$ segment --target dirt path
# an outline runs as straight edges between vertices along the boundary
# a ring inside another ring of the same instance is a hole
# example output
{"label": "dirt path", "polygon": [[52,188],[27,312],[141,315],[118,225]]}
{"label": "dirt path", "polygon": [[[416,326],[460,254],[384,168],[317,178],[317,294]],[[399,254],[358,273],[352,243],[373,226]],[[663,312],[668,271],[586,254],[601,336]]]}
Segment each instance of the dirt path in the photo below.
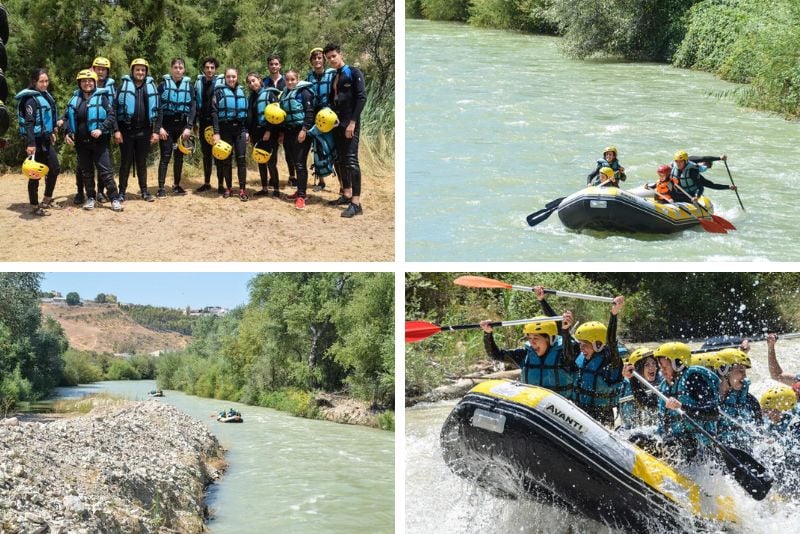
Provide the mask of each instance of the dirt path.
{"label": "dirt path", "polygon": [[[197,194],[192,191],[202,184],[201,170],[185,170],[181,184],[189,193],[184,197],[170,196],[149,204],[130,194],[122,213],[112,212],[110,203],[100,204],[94,211],[85,211],[71,202],[76,188],[74,174],[68,173],[59,176],[55,191],[55,201],[63,209],[51,211],[51,217],[32,216],[27,200],[27,177],[10,174],[0,177],[0,227],[2,231],[0,261],[216,261],[392,261],[394,257],[395,218],[394,175],[376,176],[363,172],[364,215],[349,219],[339,217],[342,208],[327,206],[326,201],[337,198],[338,185],[335,177],[328,178],[328,189],[317,194],[309,190],[306,211],[297,211],[288,201],[252,196],[260,184],[257,170],[249,170],[247,183],[251,201],[241,202],[236,196],[224,200],[214,191]],[[151,166],[148,173],[149,191],[155,194],[157,169]],[[282,192],[288,194],[295,190],[285,185],[286,170],[280,165]],[[129,193],[138,189],[135,178],[129,179]],[[44,189],[43,182],[39,189],[40,199]],[[216,178],[212,176],[212,185],[216,187]]]}

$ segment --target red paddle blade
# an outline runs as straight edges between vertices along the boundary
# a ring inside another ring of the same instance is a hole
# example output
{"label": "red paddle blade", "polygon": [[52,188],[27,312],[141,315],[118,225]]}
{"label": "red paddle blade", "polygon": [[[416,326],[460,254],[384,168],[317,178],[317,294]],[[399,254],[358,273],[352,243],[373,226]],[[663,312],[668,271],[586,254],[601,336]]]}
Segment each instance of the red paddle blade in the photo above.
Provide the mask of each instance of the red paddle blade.
{"label": "red paddle blade", "polygon": [[701,225],[707,232],[714,233],[726,234],[727,230],[720,225],[713,221],[697,218]]}
{"label": "red paddle blade", "polygon": [[406,321],[405,332],[405,342],[410,343],[417,342],[427,338],[441,331],[441,327],[431,323],[422,321]]}
{"label": "red paddle blade", "polygon": [[492,288],[511,289],[512,285],[501,281],[479,276],[465,275],[454,280],[454,284],[475,288]]}
{"label": "red paddle blade", "polygon": [[712,219],[719,225],[723,228],[729,230],[736,230],[736,228],[731,222],[724,218],[720,216],[716,215],[712,215]]}

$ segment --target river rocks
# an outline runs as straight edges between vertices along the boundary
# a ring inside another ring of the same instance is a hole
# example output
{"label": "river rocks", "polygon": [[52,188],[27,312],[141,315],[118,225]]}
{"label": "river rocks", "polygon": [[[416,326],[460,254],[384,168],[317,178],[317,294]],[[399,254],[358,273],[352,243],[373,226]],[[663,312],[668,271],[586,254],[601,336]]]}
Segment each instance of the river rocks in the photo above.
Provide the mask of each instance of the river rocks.
{"label": "river rocks", "polygon": [[204,488],[221,474],[223,463],[221,446],[206,427],[170,406],[149,401],[98,407],[85,416],[47,423],[29,422],[0,426],[0,532],[17,533],[50,532],[58,533],[101,532],[202,532],[207,511],[203,502]]}

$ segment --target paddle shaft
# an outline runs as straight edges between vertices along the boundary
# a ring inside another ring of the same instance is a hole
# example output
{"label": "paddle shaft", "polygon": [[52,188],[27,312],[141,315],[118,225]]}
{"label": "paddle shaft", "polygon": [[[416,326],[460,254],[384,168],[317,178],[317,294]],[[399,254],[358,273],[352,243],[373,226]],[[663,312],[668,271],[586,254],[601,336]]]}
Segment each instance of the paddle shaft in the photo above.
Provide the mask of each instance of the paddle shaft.
{"label": "paddle shaft", "polygon": [[[603,302],[613,302],[613,297],[607,297],[562,291],[550,289],[544,289],[545,294],[563,297],[594,301]],[[511,289],[520,291],[533,292],[533,287],[515,285],[511,284]]]}
{"label": "paddle shaft", "polygon": [[[726,168],[731,184],[735,187],[735,184],[728,166],[726,160],[722,160]],[[733,190],[735,191],[739,204],[743,211],[744,210],[745,210],[739,194],[738,192],[738,188]]]}
{"label": "paddle shaft", "polygon": [[[563,320],[563,316],[556,316],[552,317],[537,319],[524,319],[505,321],[489,322],[489,326],[493,327],[506,326],[510,326],[526,324],[533,322],[545,320],[550,321],[559,321]],[[440,326],[441,331],[452,331],[481,328],[480,323],[474,323],[470,324],[454,325],[444,326]]]}

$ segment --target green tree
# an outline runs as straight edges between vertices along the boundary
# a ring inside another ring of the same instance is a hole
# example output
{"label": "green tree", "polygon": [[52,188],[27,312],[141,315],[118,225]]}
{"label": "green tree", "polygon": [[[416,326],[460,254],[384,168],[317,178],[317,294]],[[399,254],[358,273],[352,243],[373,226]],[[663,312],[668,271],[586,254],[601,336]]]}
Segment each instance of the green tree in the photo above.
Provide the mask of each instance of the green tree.
{"label": "green tree", "polygon": [[69,292],[66,297],[66,303],[70,306],[76,306],[81,304],[80,295],[76,292]]}
{"label": "green tree", "polygon": [[139,380],[141,376],[134,366],[127,360],[120,358],[118,358],[113,360],[106,374],[106,379],[111,380]]}
{"label": "green tree", "polygon": [[103,293],[98,293],[98,294],[95,298],[95,302],[98,303],[105,303],[106,301],[106,295]]}

